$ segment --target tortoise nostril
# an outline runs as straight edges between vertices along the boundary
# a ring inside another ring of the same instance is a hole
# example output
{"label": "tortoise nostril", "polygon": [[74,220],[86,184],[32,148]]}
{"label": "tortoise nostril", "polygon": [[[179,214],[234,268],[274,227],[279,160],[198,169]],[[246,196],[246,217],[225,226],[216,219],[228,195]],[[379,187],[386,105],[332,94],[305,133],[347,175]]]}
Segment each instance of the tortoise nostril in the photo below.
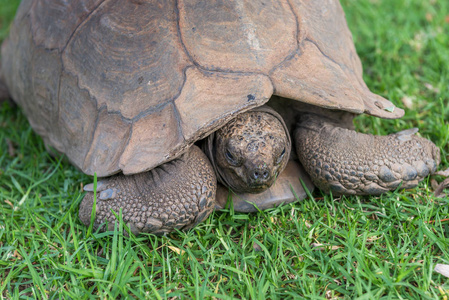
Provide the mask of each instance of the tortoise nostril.
{"label": "tortoise nostril", "polygon": [[262,181],[268,179],[270,173],[269,172],[267,169],[261,169],[257,168],[252,171],[250,175],[253,180]]}

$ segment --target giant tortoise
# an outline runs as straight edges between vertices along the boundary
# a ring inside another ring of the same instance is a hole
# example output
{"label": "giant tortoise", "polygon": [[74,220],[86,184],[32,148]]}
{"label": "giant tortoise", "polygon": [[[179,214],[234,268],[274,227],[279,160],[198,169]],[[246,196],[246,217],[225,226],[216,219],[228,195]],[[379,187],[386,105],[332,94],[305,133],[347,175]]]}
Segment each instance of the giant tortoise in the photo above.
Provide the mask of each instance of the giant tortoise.
{"label": "giant tortoise", "polygon": [[[343,11],[337,0],[123,0],[23,0],[7,38],[2,47],[1,76],[10,97],[21,106],[31,125],[48,147],[66,155],[71,162],[84,173],[101,177],[96,186],[94,226],[113,224],[120,209],[124,220],[134,233],[149,232],[160,234],[175,229],[190,228],[205,219],[214,208],[218,181],[237,194],[242,195],[272,190],[275,195],[287,163],[298,159],[316,187],[334,194],[380,194],[399,187],[410,188],[434,171],[439,163],[439,151],[432,142],[417,136],[414,128],[387,136],[374,136],[354,132],[352,122],[354,115],[364,113],[382,118],[400,118],[405,112],[389,101],[370,92],[363,80],[361,63],[356,53]],[[93,184],[88,184],[79,212],[81,222],[90,224],[94,198]],[[261,203],[279,204],[283,198],[261,197]],[[292,188],[301,188],[301,178],[297,177]]]}

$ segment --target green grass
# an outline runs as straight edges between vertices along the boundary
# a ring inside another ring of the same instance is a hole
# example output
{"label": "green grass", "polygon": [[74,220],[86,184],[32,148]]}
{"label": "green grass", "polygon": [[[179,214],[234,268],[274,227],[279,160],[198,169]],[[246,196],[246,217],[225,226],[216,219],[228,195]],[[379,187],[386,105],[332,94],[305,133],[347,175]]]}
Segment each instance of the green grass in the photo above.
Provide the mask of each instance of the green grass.
{"label": "green grass", "polygon": [[[449,264],[449,221],[449,199],[433,197],[430,180],[425,180],[414,190],[393,192],[379,197],[348,197],[334,198],[315,192],[315,198],[255,214],[239,214],[229,210],[214,213],[203,223],[190,232],[177,232],[164,237],[146,235],[130,238],[124,237],[122,228],[106,233],[91,233],[78,221],[77,212],[82,195],[81,186],[92,181],[63,160],[51,157],[46,151],[41,139],[32,131],[21,110],[4,103],[0,109],[0,297],[7,299],[43,298],[60,299],[96,299],[137,298],[160,299],[208,298],[277,299],[299,298],[320,299],[435,299],[449,296],[449,281],[432,270],[437,262]],[[402,120],[384,120],[363,116],[357,118],[357,126],[361,131],[384,134],[418,126],[421,135],[434,141],[442,152],[441,170],[449,167],[449,2],[445,0],[344,0],[343,4],[354,39],[365,69],[365,80],[372,90],[408,110]],[[4,38],[18,1],[0,0],[0,38]]]}

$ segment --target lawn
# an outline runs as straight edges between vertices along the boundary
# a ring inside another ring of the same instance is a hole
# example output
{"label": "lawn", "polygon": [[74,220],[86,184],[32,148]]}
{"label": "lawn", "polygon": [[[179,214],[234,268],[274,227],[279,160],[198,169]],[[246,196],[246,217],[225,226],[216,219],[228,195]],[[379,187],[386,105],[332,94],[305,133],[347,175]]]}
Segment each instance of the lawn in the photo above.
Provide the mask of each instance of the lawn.
{"label": "lawn", "polygon": [[[213,213],[205,222],[188,232],[176,232],[163,237],[148,235],[125,237],[121,226],[114,232],[101,233],[89,232],[77,218],[78,207],[83,195],[82,185],[92,182],[91,178],[79,172],[62,157],[53,157],[46,151],[42,141],[33,131],[19,108],[3,103],[0,107],[0,297],[6,299],[46,298],[55,299],[115,299],[119,298],[178,299],[193,298],[238,299],[447,299],[449,295],[449,280],[433,270],[437,263],[449,264],[449,199],[434,197],[430,178],[422,182],[417,189],[396,191],[377,197],[334,197],[317,192],[303,201],[254,214],[242,214],[227,210]],[[431,139],[441,149],[442,159],[440,169],[448,169],[449,162],[449,2],[445,0],[344,0],[343,4],[356,46],[364,66],[366,81],[371,90],[389,99],[407,111],[401,120],[386,120],[365,116],[356,118],[356,126],[361,131],[384,135],[417,126],[421,136]],[[5,38],[17,5],[17,0],[0,0],[0,39]],[[435,180],[442,181],[442,177],[434,176]]]}

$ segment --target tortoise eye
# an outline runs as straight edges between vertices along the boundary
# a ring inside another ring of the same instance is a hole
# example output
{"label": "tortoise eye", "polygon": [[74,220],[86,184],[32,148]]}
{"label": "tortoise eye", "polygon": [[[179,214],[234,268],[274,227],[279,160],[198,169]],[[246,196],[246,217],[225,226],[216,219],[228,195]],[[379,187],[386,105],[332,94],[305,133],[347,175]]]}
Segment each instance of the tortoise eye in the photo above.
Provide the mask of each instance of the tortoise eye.
{"label": "tortoise eye", "polygon": [[276,162],[276,164],[280,164],[281,163],[286,151],[285,147],[284,147]]}
{"label": "tortoise eye", "polygon": [[225,156],[227,160],[230,164],[234,166],[238,166],[239,164],[239,160],[227,149],[225,153]]}

